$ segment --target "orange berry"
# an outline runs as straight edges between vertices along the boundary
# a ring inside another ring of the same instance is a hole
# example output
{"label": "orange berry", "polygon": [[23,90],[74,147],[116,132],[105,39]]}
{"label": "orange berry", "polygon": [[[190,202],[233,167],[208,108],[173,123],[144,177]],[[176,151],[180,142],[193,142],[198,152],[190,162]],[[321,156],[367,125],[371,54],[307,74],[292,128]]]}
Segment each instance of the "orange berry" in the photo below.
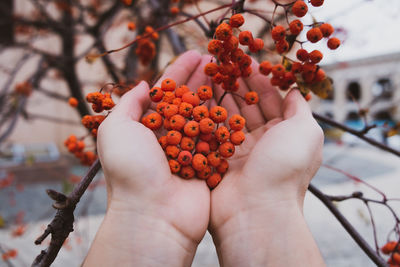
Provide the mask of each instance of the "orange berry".
{"label": "orange berry", "polygon": [[242,49],[238,48],[234,50],[231,53],[231,61],[234,62],[239,62],[243,59],[242,58],[245,54]]}
{"label": "orange berry", "polygon": [[214,188],[220,183],[221,179],[222,179],[220,174],[219,173],[215,173],[213,174],[208,178],[207,178],[206,182],[210,189],[213,189]]}
{"label": "orange berry", "polygon": [[183,94],[182,99],[183,102],[186,102],[190,104],[195,107],[196,106],[198,106],[200,102],[200,99],[197,93],[191,92],[187,92]]}
{"label": "orange berry", "polygon": [[193,109],[193,105],[190,104],[185,102],[182,102],[179,107],[179,114],[187,118],[191,116],[192,114]]}
{"label": "orange berry", "polygon": [[194,177],[195,173],[195,170],[190,166],[183,166],[181,169],[180,176],[186,179],[190,179],[190,178]]}
{"label": "orange berry", "polygon": [[251,92],[247,92],[245,95],[245,100],[248,105],[257,104],[259,100],[258,94],[256,92],[252,91]]}
{"label": "orange berry", "polygon": [[315,43],[321,40],[323,36],[321,31],[318,26],[309,30],[306,35],[308,40],[313,43]]}
{"label": "orange berry", "polygon": [[273,76],[279,77],[283,77],[285,72],[285,69],[283,65],[281,64],[277,64],[273,66],[271,70]]}
{"label": "orange berry", "polygon": [[234,49],[238,48],[239,44],[239,41],[237,37],[233,35],[229,37],[229,39],[223,42],[224,52],[225,53],[227,53],[234,50]]}
{"label": "orange berry", "polygon": [[215,125],[213,121],[209,118],[203,118],[205,119],[200,120],[199,125],[199,129],[201,133],[206,134],[210,134],[213,132]]}
{"label": "orange berry", "polygon": [[18,253],[16,249],[10,249],[8,252],[8,256],[11,258],[15,258],[16,257]]}
{"label": "orange berry", "polygon": [[323,37],[329,37],[334,31],[334,29],[331,24],[327,23],[322,23],[324,24],[320,25],[320,29],[322,33]]}
{"label": "orange berry", "polygon": [[295,2],[292,7],[292,12],[295,16],[300,17],[302,17],[307,13],[308,9],[307,5],[301,0],[299,0]]}
{"label": "orange berry", "polygon": [[102,108],[103,106],[104,110],[108,110],[112,109],[115,105],[114,101],[110,98],[112,97],[106,97],[102,102]]}
{"label": "orange berry", "polygon": [[303,29],[303,24],[300,20],[296,19],[291,22],[290,21],[289,28],[292,35],[298,35]]}
{"label": "orange berry", "polygon": [[175,93],[170,91],[169,91],[165,92],[165,93],[162,100],[164,102],[168,102],[166,103],[172,104],[172,103],[175,98]]}
{"label": "orange berry", "polygon": [[259,68],[259,72],[264,75],[269,75],[272,69],[272,66],[270,62],[268,61],[264,61],[260,63]]}
{"label": "orange berry", "polygon": [[319,82],[324,80],[326,76],[325,71],[324,73],[323,69],[319,68],[317,72],[315,74],[313,82]]}
{"label": "orange berry", "polygon": [[182,130],[186,122],[186,120],[182,115],[176,114],[171,117],[170,120],[169,119],[171,129],[178,131]]}
{"label": "orange berry", "polygon": [[166,155],[172,158],[177,158],[180,152],[180,149],[176,146],[172,145],[168,145],[165,150]]}
{"label": "orange berry", "polygon": [[303,49],[298,49],[296,53],[296,56],[298,60],[303,61],[303,62],[308,60],[309,58],[309,52],[308,54],[307,50]]}
{"label": "orange berry", "polygon": [[208,142],[212,139],[214,138],[214,137],[212,133],[204,134],[201,133],[199,136],[199,139],[202,141]]}
{"label": "orange berry", "polygon": [[308,93],[304,96],[304,97],[306,101],[310,101],[312,98],[312,96],[310,92]]}
{"label": "orange berry", "polygon": [[167,104],[167,105],[164,109],[163,115],[164,113],[165,118],[169,118],[168,119],[177,114],[179,109],[177,105],[169,104]]}
{"label": "orange berry", "polygon": [[333,50],[337,49],[340,45],[341,43],[339,39],[335,37],[329,39],[327,44],[328,48],[331,48],[329,49]]}
{"label": "orange berry", "polygon": [[161,89],[160,87],[154,87],[150,90],[149,94],[150,98],[153,102],[159,102],[163,99],[164,95],[164,93]]}
{"label": "orange berry", "polygon": [[180,98],[175,98],[172,100],[172,104],[177,105],[179,108],[179,106],[182,102],[182,99]]}
{"label": "orange berry", "polygon": [[222,143],[228,140],[230,136],[230,133],[226,126],[221,126],[216,130],[214,134],[215,134],[215,138],[216,138],[218,142]]}
{"label": "orange berry", "polygon": [[220,73],[219,72],[213,76],[212,79],[213,83],[218,84],[222,83],[223,79],[224,76]]}
{"label": "orange berry", "polygon": [[215,35],[216,39],[221,40],[228,40],[232,34],[232,30],[231,26],[226,23],[221,23],[216,29],[215,31]]}
{"label": "orange berry", "polygon": [[190,91],[189,87],[186,86],[186,85],[183,85],[179,86],[178,89],[177,87],[175,91],[175,95],[177,98],[181,98],[183,95],[183,94]]}
{"label": "orange berry", "polygon": [[308,74],[312,74],[316,72],[317,68],[317,66],[315,64],[311,63],[305,63],[302,68],[303,72],[303,73]]}
{"label": "orange berry", "polygon": [[219,146],[218,151],[219,151],[221,156],[227,158],[231,157],[234,153],[235,152],[235,148],[233,144],[230,142],[225,142]]}
{"label": "orange berry", "polygon": [[158,141],[161,146],[164,151],[168,145],[167,138],[167,136],[161,136],[158,140]]}
{"label": "orange berry", "polygon": [[166,107],[169,104],[165,102],[161,102],[159,103],[158,103],[156,107],[156,111],[161,115],[164,115],[164,111]]}
{"label": "orange berry", "polygon": [[200,99],[204,101],[211,99],[213,96],[213,92],[211,87],[209,86],[203,85],[198,88],[197,93]]}
{"label": "orange berry", "polygon": [[249,31],[242,31],[241,33],[240,31],[239,38],[239,43],[242,45],[250,45],[254,41],[252,33]]}
{"label": "orange berry", "polygon": [[296,78],[293,72],[286,72],[284,78],[284,80],[285,84],[289,85],[289,86],[296,82]]}
{"label": "orange berry", "polygon": [[249,45],[249,48],[250,52],[255,53],[256,53],[261,50],[262,50],[264,46],[264,42],[263,40],[259,38],[255,38],[253,42]]}
{"label": "orange berry", "polygon": [[76,149],[80,151],[81,151],[85,148],[85,144],[84,141],[80,141],[76,143]]}
{"label": "orange berry", "polygon": [[397,242],[395,241],[391,241],[387,243],[381,248],[382,253],[387,254],[387,255],[393,252],[397,244]]}
{"label": "orange berry", "polygon": [[221,162],[221,158],[219,153],[217,152],[212,152],[207,155],[207,159],[209,164],[210,165],[214,167],[217,167]]}
{"label": "orange berry", "polygon": [[311,62],[317,64],[315,63],[319,63],[322,59],[323,58],[323,54],[318,50],[312,50],[314,51],[310,52],[309,57]]}
{"label": "orange berry", "polygon": [[215,106],[210,109],[210,117],[215,123],[219,123],[224,122],[227,118],[227,114],[228,116],[226,109],[220,106]]}
{"label": "orange berry", "polygon": [[147,127],[152,130],[156,130],[160,128],[162,126],[163,122],[163,120],[160,114],[158,113],[151,113],[145,117],[144,124]]}
{"label": "orange berry", "polygon": [[203,141],[196,143],[196,152],[199,153],[203,154],[204,155],[208,155],[210,152],[210,147],[208,143]]}
{"label": "orange berry", "polygon": [[299,62],[295,62],[292,64],[291,71],[291,72],[296,73],[294,74],[302,72],[302,64]]}
{"label": "orange berry", "polygon": [[241,72],[241,76],[245,78],[249,77],[250,76],[252,72],[252,68],[250,67],[247,68],[242,70]]}
{"label": "orange berry", "polygon": [[196,171],[200,171],[206,168],[207,164],[208,164],[207,159],[203,154],[198,153],[194,155],[192,161],[192,166]]}
{"label": "orange berry", "polygon": [[172,173],[178,173],[180,171],[181,167],[181,165],[175,160],[172,159],[168,161],[170,169]]}
{"label": "orange berry", "polygon": [[246,120],[245,119],[245,118],[237,114],[234,114],[229,120],[229,125],[231,129],[235,131],[239,131],[243,129],[245,125]]}
{"label": "orange berry", "polygon": [[78,100],[76,98],[72,97],[70,97],[68,101],[69,105],[72,107],[77,107],[78,105]]}
{"label": "orange berry", "polygon": [[324,1],[325,0],[311,0],[310,3],[311,1],[311,5],[315,7],[319,7],[319,6],[323,5]]}
{"label": "orange berry", "polygon": [[393,259],[394,263],[399,264],[400,264],[400,254],[398,252],[394,252],[391,258]]}
{"label": "orange berry", "polygon": [[229,164],[227,160],[226,159],[222,159],[220,163],[216,168],[216,171],[221,174],[222,174],[226,173],[229,167]]}
{"label": "orange berry", "polygon": [[192,161],[192,154],[188,151],[181,151],[178,156],[178,159],[177,159],[179,163],[183,166],[185,166],[189,165]]}
{"label": "orange berry", "polygon": [[208,45],[208,52],[213,55],[218,55],[224,51],[223,44],[221,41],[217,40],[211,40]]}
{"label": "orange berry", "polygon": [[204,68],[204,71],[207,76],[213,76],[218,73],[218,69],[219,69],[218,65],[215,63],[211,62],[211,63],[206,64]]}
{"label": "orange berry", "polygon": [[213,134],[212,137],[209,141],[207,141],[209,144],[211,152],[212,151],[217,151],[218,147],[219,147],[219,143]]}
{"label": "orange berry", "polygon": [[195,145],[195,143],[192,138],[188,137],[183,137],[181,141],[180,146],[182,150],[191,151],[194,149]]}
{"label": "orange berry", "polygon": [[184,132],[186,135],[190,137],[194,137],[198,135],[199,133],[199,123],[195,121],[190,121],[186,123],[184,127]]}
{"label": "orange berry", "polygon": [[180,9],[177,7],[171,7],[170,9],[170,13],[172,16],[176,16],[178,13],[179,15]]}
{"label": "orange berry", "polygon": [[230,26],[236,28],[237,28],[243,25],[245,20],[244,21],[244,17],[240,14],[236,14],[232,16],[231,17],[229,21]]}
{"label": "orange berry", "polygon": [[284,39],[286,34],[285,35],[286,29],[281,25],[276,25],[271,31],[271,35],[273,40],[278,41],[282,40]]}
{"label": "orange berry", "polygon": [[209,117],[209,112],[207,107],[205,106],[198,106],[194,108],[192,113],[193,117],[194,120],[198,122],[201,121],[201,120]]}
{"label": "orange berry", "polygon": [[92,136],[97,137],[97,129],[92,129],[91,132]]}
{"label": "orange berry", "polygon": [[181,142],[182,136],[183,135],[179,132],[174,130],[167,132],[167,143],[170,145],[177,145]]}
{"label": "orange berry", "polygon": [[235,145],[241,145],[245,139],[245,135],[243,131],[236,131],[232,133],[230,137],[230,141]]}
{"label": "orange berry", "polygon": [[86,98],[87,102],[95,104],[101,104],[102,101],[104,97],[104,95],[103,95],[99,92],[93,92],[88,94],[87,94]]}
{"label": "orange berry", "polygon": [[169,78],[165,79],[164,79],[161,84],[161,89],[164,91],[171,91],[171,92],[175,90],[176,86],[176,82],[173,80]]}
{"label": "orange berry", "polygon": [[201,179],[206,179],[211,175],[212,171],[211,167],[207,165],[203,170],[197,172],[197,177]]}
{"label": "orange berry", "polygon": [[103,111],[104,109],[102,103],[93,103],[92,106],[93,111],[97,113],[99,113]]}
{"label": "orange berry", "polygon": [[279,54],[282,54],[288,51],[289,49],[289,43],[285,40],[281,40],[277,42],[276,43],[276,49]]}
{"label": "orange berry", "polygon": [[127,26],[130,31],[134,31],[136,28],[136,26],[134,22],[128,22]]}

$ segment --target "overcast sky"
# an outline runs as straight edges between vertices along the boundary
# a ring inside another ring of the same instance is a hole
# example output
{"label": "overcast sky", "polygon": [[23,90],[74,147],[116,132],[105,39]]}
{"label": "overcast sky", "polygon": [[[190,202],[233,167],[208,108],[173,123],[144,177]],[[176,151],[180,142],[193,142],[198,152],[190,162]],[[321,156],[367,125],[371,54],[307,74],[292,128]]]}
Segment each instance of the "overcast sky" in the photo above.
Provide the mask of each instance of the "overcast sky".
{"label": "overcast sky", "polygon": [[[336,28],[343,28],[346,33],[338,32],[336,34],[339,39],[344,40],[343,44],[338,50],[333,51],[326,48],[326,41],[322,41],[317,44],[306,45],[307,50],[319,49],[324,52],[324,60],[320,63],[325,64],[340,61],[344,61],[353,59],[396,52],[400,52],[400,0],[325,0],[323,7],[317,8],[313,7],[309,9],[317,20],[331,23]],[[306,23],[312,21],[309,15],[304,21]]]}

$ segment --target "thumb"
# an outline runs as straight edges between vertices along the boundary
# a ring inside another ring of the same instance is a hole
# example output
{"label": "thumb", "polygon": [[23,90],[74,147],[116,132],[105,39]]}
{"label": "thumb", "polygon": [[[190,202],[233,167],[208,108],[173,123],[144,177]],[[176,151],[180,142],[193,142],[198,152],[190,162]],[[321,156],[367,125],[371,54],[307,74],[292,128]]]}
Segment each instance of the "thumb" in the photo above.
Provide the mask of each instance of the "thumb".
{"label": "thumb", "polygon": [[147,109],[150,103],[149,91],[149,87],[146,81],[142,81],[135,87],[122,96],[122,97],[111,114],[113,116],[117,116],[121,118],[128,118],[139,122],[141,116]]}
{"label": "thumb", "polygon": [[286,96],[283,102],[283,116],[285,120],[290,118],[296,115],[305,116],[310,116],[312,115],[310,107],[301,94],[298,89],[292,89]]}

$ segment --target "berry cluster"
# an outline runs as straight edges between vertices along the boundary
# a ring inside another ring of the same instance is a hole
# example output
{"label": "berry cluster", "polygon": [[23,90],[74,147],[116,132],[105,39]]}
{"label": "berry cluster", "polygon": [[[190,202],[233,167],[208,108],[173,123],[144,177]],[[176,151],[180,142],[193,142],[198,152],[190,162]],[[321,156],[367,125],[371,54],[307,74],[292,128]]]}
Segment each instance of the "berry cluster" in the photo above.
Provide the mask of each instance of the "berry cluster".
{"label": "berry cluster", "polygon": [[142,38],[142,36],[138,35],[137,47],[135,51],[136,54],[139,58],[140,62],[144,65],[146,65],[150,63],[155,56],[156,54],[156,48],[154,43],[153,40],[157,40],[159,37],[158,33],[154,31],[154,29],[150,26],[146,26],[143,35],[149,35],[149,37]]}
{"label": "berry cluster", "polygon": [[83,140],[78,140],[78,139],[75,135],[71,135],[65,140],[64,144],[67,148],[69,152],[73,153],[81,162],[81,164],[89,166],[93,164],[97,157],[92,151],[88,151],[84,152],[85,144]]}
{"label": "berry cluster", "polygon": [[[244,17],[240,14],[235,14],[229,19],[229,23],[222,22],[215,30],[215,39],[211,40],[208,45],[208,52],[214,56],[217,60],[217,63],[212,62],[207,64],[204,69],[205,74],[212,77],[212,81],[216,84],[221,84],[221,86],[225,91],[234,92],[239,89],[239,85],[237,81],[238,77],[249,77],[252,71],[251,64],[252,60],[250,56],[245,53],[238,45],[248,46],[249,51],[255,53],[263,49],[264,43],[262,39],[254,38],[250,31],[241,31],[237,38],[234,34],[234,29],[237,29],[244,24]],[[258,97],[255,92],[250,92],[245,96],[247,104],[253,104],[257,103]]]}
{"label": "berry cluster", "polygon": [[15,89],[14,89],[17,94],[28,97],[31,95],[33,88],[31,83],[27,81],[24,82],[16,84]]}
{"label": "berry cluster", "polygon": [[381,248],[382,253],[387,254],[385,255],[390,255],[390,257],[387,262],[391,267],[399,267],[400,265],[400,245],[398,242],[394,241],[391,241],[387,243]]}
{"label": "berry cluster", "polygon": [[92,103],[92,109],[97,113],[99,113],[105,110],[109,110],[113,108],[115,105],[114,101],[112,100],[111,95],[110,93],[106,93],[102,94],[101,92],[91,92],[93,93],[89,93],[86,97],[86,99],[88,103]]}
{"label": "berry cluster", "polygon": [[11,249],[9,250],[8,250],[2,253],[2,259],[5,261],[7,261],[16,257],[18,253],[16,249]]}
{"label": "berry cluster", "polygon": [[226,109],[220,106],[215,106],[209,109],[203,104],[213,97],[212,88],[205,85],[198,87],[197,92],[193,92],[185,85],[177,86],[174,80],[170,79],[166,79],[161,82],[161,87],[153,87],[149,92],[151,100],[158,103],[156,108],[157,112],[152,113],[142,118],[142,122],[145,126],[154,131],[164,127],[168,132],[159,138],[159,142],[169,160],[169,165],[172,173],[177,174],[186,179],[197,177],[204,180],[211,189],[216,187],[221,180],[223,175],[228,169],[229,165],[226,159],[231,157],[235,151],[235,146],[239,145],[244,141],[245,136],[242,130],[245,124],[245,119],[239,115],[234,115],[228,120],[230,131],[227,127],[218,125],[227,121],[228,115]]}

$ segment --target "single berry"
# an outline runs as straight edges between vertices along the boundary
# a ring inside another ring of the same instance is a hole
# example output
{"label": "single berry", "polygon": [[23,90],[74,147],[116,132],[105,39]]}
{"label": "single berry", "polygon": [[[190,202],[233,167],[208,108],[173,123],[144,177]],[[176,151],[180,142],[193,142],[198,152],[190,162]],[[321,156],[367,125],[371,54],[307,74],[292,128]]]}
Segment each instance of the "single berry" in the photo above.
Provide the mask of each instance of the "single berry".
{"label": "single berry", "polygon": [[295,16],[299,17],[303,17],[308,11],[308,8],[305,2],[301,0],[299,0],[295,2],[292,7],[292,12]]}
{"label": "single berry", "polygon": [[200,100],[205,101],[211,99],[213,96],[213,92],[211,87],[209,86],[203,85],[198,88],[197,93],[200,99]]}
{"label": "single berry", "polygon": [[281,25],[276,25],[271,31],[271,35],[273,40],[278,41],[283,40],[285,37],[286,28]]}
{"label": "single berry", "polygon": [[315,43],[321,40],[323,36],[321,31],[318,26],[309,30],[306,35],[308,40],[313,43]]}
{"label": "single berry", "polygon": [[259,100],[258,94],[256,92],[252,91],[251,92],[247,92],[245,95],[245,100],[248,105],[257,104]]}
{"label": "single berry", "polygon": [[218,149],[219,152],[222,157],[227,158],[231,157],[234,153],[235,152],[235,148],[233,144],[230,142],[226,142],[222,144],[221,144]]}
{"label": "single berry", "polygon": [[303,24],[300,20],[296,19],[297,20],[293,20],[289,25],[289,29],[292,35],[296,35],[300,34],[300,33],[303,29]]}
{"label": "single berry", "polygon": [[227,114],[228,116],[226,109],[220,106],[215,106],[210,109],[210,117],[215,123],[219,123],[224,122],[227,118]]}
{"label": "single berry", "polygon": [[322,33],[323,37],[329,37],[334,31],[334,29],[331,24],[327,23],[323,23],[320,27],[320,29]]}
{"label": "single berry", "polygon": [[210,189],[213,189],[214,188],[220,183],[221,179],[222,179],[220,174],[219,173],[215,173],[211,175],[206,181],[206,182]]}
{"label": "single berry", "polygon": [[194,155],[192,161],[192,166],[196,171],[200,171],[206,168],[208,163],[207,158],[202,154],[198,153]]}
{"label": "single berry", "polygon": [[192,138],[188,137],[183,137],[181,141],[180,146],[182,150],[191,151],[194,149],[195,145],[195,143]]}
{"label": "single berry", "polygon": [[327,44],[328,48],[332,49],[333,50],[337,49],[340,45],[341,43],[339,39],[335,37],[329,39]]}
{"label": "single berry", "polygon": [[232,16],[231,17],[229,21],[230,26],[236,28],[237,28],[244,24],[244,17],[240,14],[236,14]]}
{"label": "single berry", "polygon": [[218,142],[222,143],[227,141],[229,139],[230,135],[230,133],[226,126],[221,126],[216,130],[214,134],[215,134],[215,138],[216,138]]}
{"label": "single berry", "polygon": [[234,114],[229,120],[229,124],[230,128],[234,131],[239,131],[243,129],[245,125],[246,120],[245,119],[245,118],[237,114]]}
{"label": "single berry", "polygon": [[318,50],[312,50],[314,51],[310,52],[309,57],[311,62],[316,64],[320,62],[322,60],[323,56],[323,54]]}
{"label": "single berry", "polygon": [[187,165],[191,164],[192,160],[192,154],[188,151],[181,151],[178,156],[178,159],[177,159],[179,163],[183,166],[187,166]]}
{"label": "single berry", "polygon": [[169,78],[168,78],[164,80],[163,80],[161,84],[161,89],[164,91],[174,91],[176,87],[176,82],[173,80]]}
{"label": "single berry", "polygon": [[296,53],[296,55],[297,59],[303,62],[307,61],[309,58],[309,52],[308,54],[307,50],[303,49],[298,49]]}
{"label": "single berry", "polygon": [[184,132],[186,135],[190,137],[194,137],[198,135],[199,133],[199,123],[195,121],[190,121],[186,123],[184,127]]}
{"label": "single berry", "polygon": [[150,97],[150,99],[154,102],[159,102],[163,99],[164,95],[164,91],[159,87],[153,87],[150,91],[149,93]]}

